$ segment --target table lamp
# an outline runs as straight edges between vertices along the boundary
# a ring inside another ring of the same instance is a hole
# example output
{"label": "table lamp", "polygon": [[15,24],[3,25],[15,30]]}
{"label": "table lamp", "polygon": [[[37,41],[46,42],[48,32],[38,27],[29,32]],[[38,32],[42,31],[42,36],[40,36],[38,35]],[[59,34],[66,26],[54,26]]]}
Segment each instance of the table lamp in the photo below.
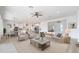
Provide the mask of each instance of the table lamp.
{"label": "table lamp", "polygon": [[45,33],[44,32],[40,32],[40,36],[42,41],[45,36]]}

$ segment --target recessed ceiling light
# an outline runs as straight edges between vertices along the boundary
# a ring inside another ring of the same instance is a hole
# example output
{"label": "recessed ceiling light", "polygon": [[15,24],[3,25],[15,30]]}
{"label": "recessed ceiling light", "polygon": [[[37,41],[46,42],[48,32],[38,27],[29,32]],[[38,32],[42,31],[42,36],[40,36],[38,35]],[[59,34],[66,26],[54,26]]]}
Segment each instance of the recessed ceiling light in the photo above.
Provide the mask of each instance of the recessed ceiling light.
{"label": "recessed ceiling light", "polygon": [[60,14],[60,11],[59,10],[55,13]]}

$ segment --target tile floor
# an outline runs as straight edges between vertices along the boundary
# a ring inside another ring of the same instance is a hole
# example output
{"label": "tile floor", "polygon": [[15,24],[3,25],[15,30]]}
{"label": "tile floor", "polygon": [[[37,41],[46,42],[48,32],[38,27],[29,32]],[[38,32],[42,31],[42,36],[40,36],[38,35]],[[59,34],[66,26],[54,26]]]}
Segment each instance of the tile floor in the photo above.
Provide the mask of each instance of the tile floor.
{"label": "tile floor", "polygon": [[[35,47],[30,44],[30,40],[28,39],[24,41],[18,41],[17,37],[12,37],[7,39],[3,38],[0,42],[0,44],[11,43],[15,46],[17,52],[20,53],[67,53],[69,48],[69,44],[60,43],[55,41],[52,39],[51,38],[51,43],[50,47],[49,47],[43,51],[42,51],[39,49]],[[72,52],[72,51],[71,50],[71,52]],[[16,53],[16,52],[15,51],[15,53]]]}

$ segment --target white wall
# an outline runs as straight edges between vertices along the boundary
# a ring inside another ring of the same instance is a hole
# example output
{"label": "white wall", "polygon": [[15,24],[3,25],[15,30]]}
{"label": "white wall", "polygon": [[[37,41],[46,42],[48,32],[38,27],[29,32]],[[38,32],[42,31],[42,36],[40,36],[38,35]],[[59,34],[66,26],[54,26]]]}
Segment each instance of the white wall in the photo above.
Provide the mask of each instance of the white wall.
{"label": "white wall", "polygon": [[63,20],[58,23],[56,21],[50,22],[48,23],[48,27],[49,29],[48,30],[54,29],[54,32],[59,33],[64,33],[65,30],[67,26],[67,20]]}
{"label": "white wall", "polygon": [[0,17],[0,38],[1,40],[1,36],[3,35],[3,22],[1,16]]}
{"label": "white wall", "polygon": [[[77,22],[77,15],[71,15],[73,16],[69,16],[60,18],[48,20],[44,21],[45,20],[41,21],[40,27],[41,29],[41,31],[47,32],[48,30],[48,22],[51,22],[61,20],[67,20],[67,23],[73,22]],[[20,25],[27,24],[27,23],[31,24],[39,22],[39,19],[35,19],[35,20],[30,18],[30,20],[27,19],[27,21],[25,20],[24,22],[23,20],[20,22],[17,23]],[[15,22],[13,21],[12,20],[8,18],[8,21],[4,21],[4,27],[5,25],[9,32],[9,27],[8,29],[6,25],[9,23],[12,24]],[[16,20],[17,20],[17,19],[16,18]]]}
{"label": "white wall", "polygon": [[79,29],[79,10],[77,14],[77,20],[78,18],[77,23]]}
{"label": "white wall", "polygon": [[41,28],[40,32],[48,32],[48,27],[47,22],[42,22],[40,25],[40,30]]}
{"label": "white wall", "polygon": [[7,24],[11,24],[13,28],[14,22],[13,21],[7,20],[3,20],[3,27],[6,28],[6,32],[9,33],[10,31],[10,26]]}
{"label": "white wall", "polygon": [[58,21],[67,20],[67,27],[68,29],[68,24],[73,22],[77,22],[77,14],[74,15],[65,17],[54,19],[43,21],[41,25],[40,24],[41,28],[44,28],[42,30],[44,31],[45,28],[45,32],[47,30],[48,32],[48,22]]}
{"label": "white wall", "polygon": [[73,38],[77,39],[78,43],[79,41],[79,12],[78,10],[77,17],[77,28],[70,32],[69,35]]}

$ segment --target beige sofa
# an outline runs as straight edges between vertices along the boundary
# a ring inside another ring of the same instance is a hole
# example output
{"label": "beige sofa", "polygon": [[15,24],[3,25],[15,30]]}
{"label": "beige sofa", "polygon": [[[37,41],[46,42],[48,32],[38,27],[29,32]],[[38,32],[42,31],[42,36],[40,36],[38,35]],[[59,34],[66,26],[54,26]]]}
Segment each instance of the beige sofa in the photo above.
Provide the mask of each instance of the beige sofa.
{"label": "beige sofa", "polygon": [[19,31],[18,34],[18,40],[20,41],[29,39],[28,38],[28,34],[27,36],[26,31]]}

